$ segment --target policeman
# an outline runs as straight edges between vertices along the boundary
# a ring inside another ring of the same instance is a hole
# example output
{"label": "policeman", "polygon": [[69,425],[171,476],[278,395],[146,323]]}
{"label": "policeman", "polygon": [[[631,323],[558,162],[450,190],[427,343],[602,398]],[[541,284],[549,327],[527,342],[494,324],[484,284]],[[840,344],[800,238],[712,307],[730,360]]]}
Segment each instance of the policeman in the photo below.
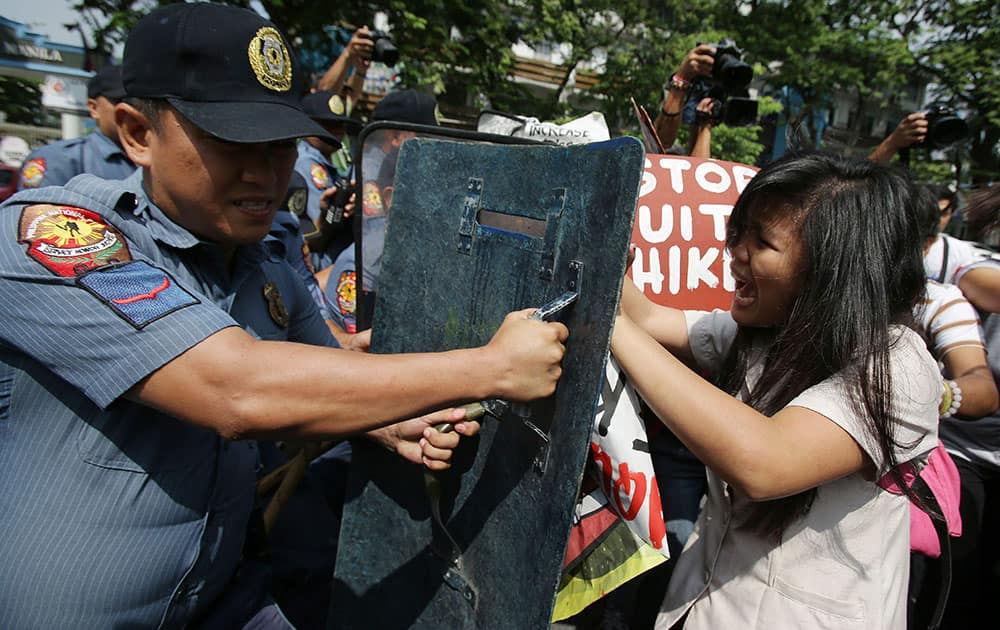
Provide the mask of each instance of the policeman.
{"label": "policeman", "polygon": [[89,173],[105,179],[124,179],[133,173],[136,167],[123,150],[121,146],[114,120],[114,107],[124,95],[120,66],[108,65],[98,70],[88,83],[88,99],[87,104],[90,115],[96,122],[96,129],[85,136],[54,142],[39,148],[29,154],[22,165],[19,189],[36,188],[41,186],[62,185],[78,174]]}
{"label": "policeman", "polygon": [[308,191],[307,183],[298,173],[293,171],[284,201],[274,218],[265,244],[273,254],[286,260],[304,283],[317,306],[321,316],[334,336],[341,348],[367,350],[367,338],[360,338],[350,334],[340,322],[340,318],[334,320],[330,304],[316,278],[312,260],[308,247],[303,221],[309,225],[313,225],[305,215]]}
{"label": "policeman", "polygon": [[[391,131],[377,135],[381,142],[368,140],[363,148],[364,154],[364,166],[377,168],[377,173],[371,178],[367,175],[361,188],[362,226],[362,239],[364,250],[364,265],[363,290],[359,291],[358,275],[356,271],[356,247],[350,247],[340,252],[330,267],[317,273],[317,278],[326,295],[335,324],[349,333],[358,332],[357,305],[359,299],[365,300],[366,312],[371,314],[374,304],[374,293],[377,289],[377,275],[383,250],[386,217],[391,200],[391,185],[395,172],[396,157],[403,141],[416,135],[408,131]],[[373,122],[385,121],[437,126],[440,118],[436,100],[428,93],[410,89],[389,93],[377,104],[373,114]]]}
{"label": "policeman", "polygon": [[[141,171],[123,182],[84,175],[67,185],[22,192],[9,199],[0,215],[0,331],[0,420],[0,525],[4,578],[0,582],[0,628],[182,627],[210,621],[237,628],[263,614],[279,619],[265,595],[231,598],[250,571],[237,571],[255,492],[256,438],[333,438],[381,427],[369,435],[412,461],[433,463],[449,445],[428,424],[460,420],[462,412],[444,411],[392,425],[393,421],[460,401],[497,397],[522,401],[551,394],[560,371],[566,327],[528,319],[528,310],[509,315],[487,346],[438,354],[368,355],[325,348],[332,341],[311,298],[287,263],[269,254],[262,243],[287,186],[296,154],[293,138],[326,135],[300,110],[298,68],[287,41],[272,24],[249,10],[205,2],[160,6],[136,24],[125,47],[123,77],[129,97],[114,108],[122,145]],[[458,433],[475,429],[459,421]],[[214,616],[222,608],[232,617]]]}
{"label": "policeman", "polygon": [[332,91],[322,90],[305,95],[302,100],[302,107],[307,114],[336,139],[334,143],[315,136],[304,138],[299,144],[295,170],[307,181],[308,193],[306,215],[316,229],[318,239],[322,244],[322,249],[314,250],[313,263],[317,270],[327,267],[342,249],[350,244],[352,237],[344,207],[336,207],[324,202],[323,193],[335,186],[343,188],[345,184],[331,162],[333,153],[341,149],[341,142],[348,132],[355,134],[360,130],[360,123],[349,117],[345,104],[341,96]]}

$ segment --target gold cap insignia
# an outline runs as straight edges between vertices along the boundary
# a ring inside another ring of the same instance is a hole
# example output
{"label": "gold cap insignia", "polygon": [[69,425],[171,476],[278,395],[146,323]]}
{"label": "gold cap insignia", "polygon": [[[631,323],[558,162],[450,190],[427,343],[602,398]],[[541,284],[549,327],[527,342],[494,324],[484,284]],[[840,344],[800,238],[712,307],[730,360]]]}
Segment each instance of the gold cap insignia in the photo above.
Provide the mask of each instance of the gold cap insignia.
{"label": "gold cap insignia", "polygon": [[288,200],[288,209],[293,215],[300,216],[305,212],[307,203],[308,191],[302,187],[292,192]]}
{"label": "gold cap insignia", "polygon": [[336,115],[344,115],[345,111],[345,107],[343,101],[339,95],[332,95],[328,102],[328,105],[331,112]]}
{"label": "gold cap insignia", "polygon": [[272,282],[269,281],[264,284],[263,290],[263,294],[268,304],[268,308],[269,314],[274,322],[281,328],[287,328],[289,324],[289,315],[286,307],[284,304],[277,286]]}
{"label": "gold cap insignia", "polygon": [[259,82],[265,87],[272,90],[284,92],[291,88],[292,78],[292,65],[290,55],[280,34],[274,27],[261,27],[249,43],[248,50],[249,62]]}

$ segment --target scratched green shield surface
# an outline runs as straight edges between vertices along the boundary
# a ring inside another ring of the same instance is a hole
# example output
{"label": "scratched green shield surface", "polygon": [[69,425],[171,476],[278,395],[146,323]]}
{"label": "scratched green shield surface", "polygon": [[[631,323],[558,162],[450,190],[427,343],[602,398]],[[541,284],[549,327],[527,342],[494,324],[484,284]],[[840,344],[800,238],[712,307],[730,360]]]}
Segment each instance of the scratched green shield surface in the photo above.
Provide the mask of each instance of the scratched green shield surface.
{"label": "scratched green shield surface", "polygon": [[[480,435],[461,444],[452,470],[436,475],[437,501],[430,499],[424,470],[364,440],[356,440],[340,539],[330,619],[333,628],[544,628],[548,626],[583,471],[626,260],[644,155],[641,143],[629,137],[573,147],[474,144],[425,139],[407,140],[398,163],[374,318],[372,352],[383,353],[438,351],[486,344],[508,311],[545,304],[568,290],[579,290],[579,300],[559,318],[571,329],[561,382],[552,398],[529,404],[530,421],[547,435],[547,442],[514,413],[485,418]],[[436,502],[441,519],[431,514]]]}

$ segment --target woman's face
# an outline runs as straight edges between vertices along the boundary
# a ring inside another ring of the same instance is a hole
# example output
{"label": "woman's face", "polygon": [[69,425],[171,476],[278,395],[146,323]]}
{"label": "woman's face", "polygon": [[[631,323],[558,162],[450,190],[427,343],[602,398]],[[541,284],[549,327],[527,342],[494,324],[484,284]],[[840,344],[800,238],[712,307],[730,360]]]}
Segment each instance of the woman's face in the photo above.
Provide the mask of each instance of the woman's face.
{"label": "woman's face", "polygon": [[767,327],[779,326],[786,323],[794,303],[801,291],[805,272],[805,260],[804,249],[800,235],[800,223],[797,212],[778,212],[764,221],[758,220],[754,212],[743,233],[731,248],[731,270],[736,283],[731,312],[735,321],[742,326]]}

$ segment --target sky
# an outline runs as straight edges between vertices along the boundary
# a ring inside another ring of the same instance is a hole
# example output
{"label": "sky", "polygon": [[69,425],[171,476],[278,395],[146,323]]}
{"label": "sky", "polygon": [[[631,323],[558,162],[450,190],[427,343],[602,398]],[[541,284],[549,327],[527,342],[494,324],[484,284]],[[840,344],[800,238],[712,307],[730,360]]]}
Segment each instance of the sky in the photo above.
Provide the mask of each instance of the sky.
{"label": "sky", "polygon": [[53,42],[80,46],[81,42],[79,34],[64,28],[63,24],[76,21],[78,15],[71,8],[72,2],[68,0],[0,0],[0,14],[9,19],[29,25],[30,30],[44,35]]}

